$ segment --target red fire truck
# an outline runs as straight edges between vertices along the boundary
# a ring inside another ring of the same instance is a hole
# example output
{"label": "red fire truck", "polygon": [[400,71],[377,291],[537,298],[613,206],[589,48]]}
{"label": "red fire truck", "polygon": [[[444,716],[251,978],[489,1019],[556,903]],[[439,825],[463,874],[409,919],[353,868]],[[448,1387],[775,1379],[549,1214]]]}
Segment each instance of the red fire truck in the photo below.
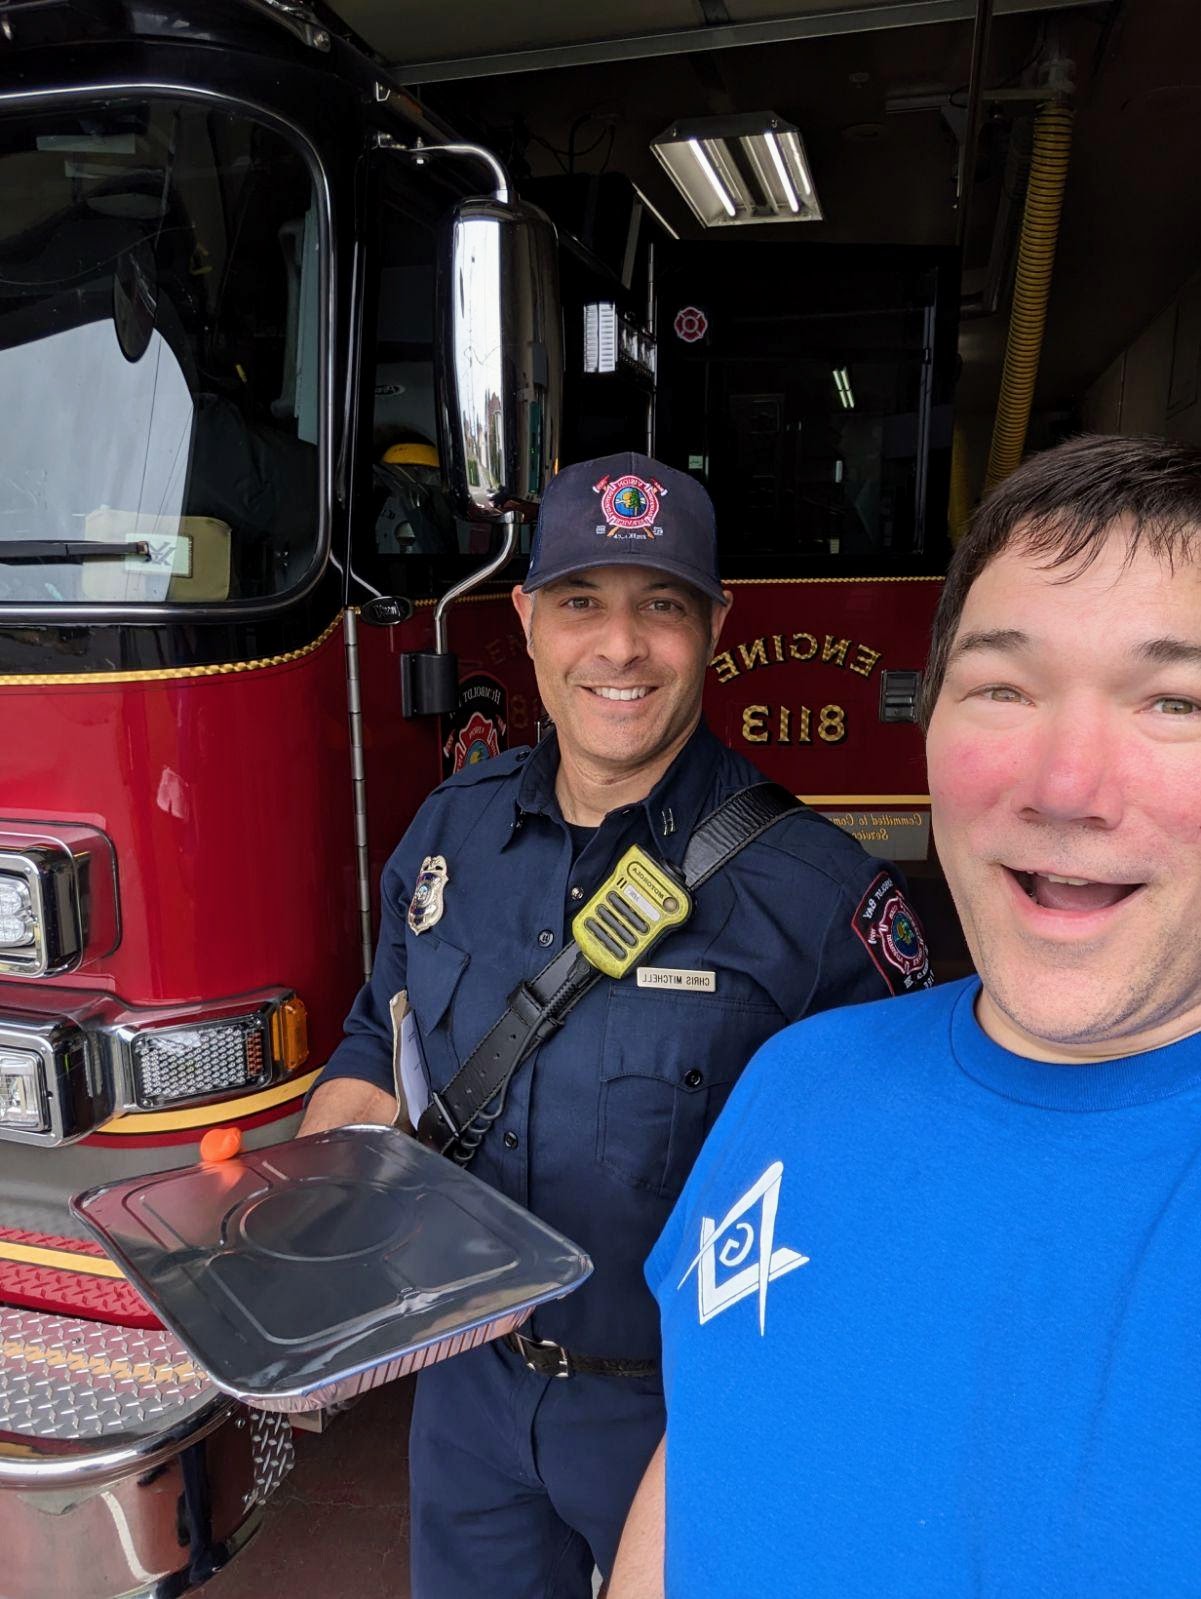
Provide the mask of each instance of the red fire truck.
{"label": "red fire truck", "polygon": [[369,56],[292,7],[241,3],[134,8],[14,3],[0,13],[6,87],[0,95],[0,380],[4,425],[0,528],[0,1395],[0,1592],[8,1599],[182,1593],[246,1541],[290,1454],[284,1421],[251,1415],[216,1393],[68,1213],[70,1195],[117,1176],[194,1161],[206,1129],[236,1127],[250,1146],[287,1137],[371,957],[374,884],[408,817],[444,773],[534,735],[534,685],[510,608],[497,597],[450,600],[511,555],[558,449],[560,343],[553,228],[509,193],[504,169],[383,82]]}
{"label": "red fire truck", "polygon": [[[690,237],[681,200],[639,166],[632,143],[666,123],[690,76],[665,6],[646,5],[647,35],[588,46],[559,18],[554,74],[536,49],[488,55],[497,28],[547,38],[547,8],[493,7],[463,56],[461,7],[344,4],[370,48],[326,9],[284,0],[0,0],[0,452],[0,1599],[183,1594],[242,1548],[290,1457],[287,1428],[219,1397],[69,1214],[71,1194],[121,1176],[195,1161],[205,1132],[232,1126],[252,1145],[287,1138],[371,957],[379,869],[422,797],[450,770],[536,736],[540,705],[506,592],[527,537],[521,519],[554,462],[642,446],[704,479],[714,496],[735,609],[711,670],[705,709],[719,734],[905,869],[952,972],[951,919],[939,891],[913,700],[948,544],[946,506],[983,478],[998,381],[1029,379],[1030,289],[1049,273],[1047,209],[1062,192],[1067,108],[1082,105],[1081,194],[1061,244],[1036,439],[1068,428],[1201,434],[1201,250],[1185,159],[1154,161],[1166,129],[1185,150],[1188,74],[1170,0],[1141,0],[1137,42],[1104,4],[1000,3],[987,56],[988,0],[872,0],[852,12],[796,0],[792,15],[742,24],[717,3],[695,77],[711,105],[807,97],[826,119],[810,148],[819,189],[837,171],[859,220],[814,222],[820,243]],[[736,157],[757,221],[790,220],[764,166]],[[563,349],[546,227],[510,193],[509,173],[559,223]],[[1125,213],[1156,216],[1129,252]],[[754,66],[722,77],[722,49]],[[1007,316],[1014,276],[1026,318]]]}

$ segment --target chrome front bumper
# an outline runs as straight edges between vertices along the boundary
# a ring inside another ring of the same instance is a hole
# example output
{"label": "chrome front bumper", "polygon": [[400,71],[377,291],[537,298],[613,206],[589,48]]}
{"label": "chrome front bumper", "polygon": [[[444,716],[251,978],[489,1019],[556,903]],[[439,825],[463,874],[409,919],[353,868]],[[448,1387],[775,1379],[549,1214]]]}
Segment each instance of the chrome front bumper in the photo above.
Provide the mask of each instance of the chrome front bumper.
{"label": "chrome front bumper", "polygon": [[0,1309],[0,1588],[0,1599],[134,1599],[178,1599],[218,1570],[257,1531],[263,1505],[292,1467],[292,1441],[287,1418],[250,1411],[216,1391],[178,1343],[165,1331],[143,1331],[20,1310]]}

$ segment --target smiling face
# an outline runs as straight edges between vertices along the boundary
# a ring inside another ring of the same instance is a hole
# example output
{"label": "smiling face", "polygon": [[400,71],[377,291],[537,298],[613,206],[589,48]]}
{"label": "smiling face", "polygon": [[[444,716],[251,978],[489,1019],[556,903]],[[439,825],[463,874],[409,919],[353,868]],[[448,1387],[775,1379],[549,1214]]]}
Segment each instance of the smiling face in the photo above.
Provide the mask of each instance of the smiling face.
{"label": "smiling face", "polygon": [[1126,564],[1128,537],[1118,525],[1087,570],[1048,569],[1016,540],[984,568],[967,595],[928,735],[930,786],[938,850],[984,987],[978,1013],[982,1026],[997,1041],[1034,1059],[1095,1060],[1152,1048],[1201,1028],[1201,572],[1192,564],[1169,565],[1142,549]]}
{"label": "smiling face", "polygon": [[601,782],[643,780],[648,793],[699,722],[705,670],[713,653],[727,611],[687,584],[653,568],[622,565],[591,568],[547,585],[531,596],[516,588],[512,596],[524,626],[542,700],[555,725],[563,764]]}

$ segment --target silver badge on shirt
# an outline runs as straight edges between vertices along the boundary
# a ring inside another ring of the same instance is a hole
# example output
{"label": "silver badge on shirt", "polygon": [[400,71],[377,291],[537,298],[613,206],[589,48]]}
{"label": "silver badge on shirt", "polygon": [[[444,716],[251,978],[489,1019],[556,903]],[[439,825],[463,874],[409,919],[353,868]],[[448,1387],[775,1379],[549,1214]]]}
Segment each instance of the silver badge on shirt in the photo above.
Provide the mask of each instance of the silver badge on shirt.
{"label": "silver badge on shirt", "polygon": [[440,855],[426,857],[423,861],[409,905],[407,917],[408,926],[416,934],[420,934],[436,924],[442,917],[444,909],[444,891],[449,878],[446,860]]}

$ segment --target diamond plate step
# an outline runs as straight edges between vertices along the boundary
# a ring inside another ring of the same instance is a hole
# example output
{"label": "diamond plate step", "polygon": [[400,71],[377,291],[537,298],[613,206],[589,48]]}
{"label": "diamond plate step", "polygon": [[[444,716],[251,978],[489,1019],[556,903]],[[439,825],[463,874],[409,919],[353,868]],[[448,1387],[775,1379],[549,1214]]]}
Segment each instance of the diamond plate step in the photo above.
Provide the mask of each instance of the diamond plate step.
{"label": "diamond plate step", "polygon": [[117,1326],[5,1307],[0,1310],[0,1432],[66,1443],[145,1436],[162,1431],[214,1394],[208,1379],[178,1342],[168,1332]]}

